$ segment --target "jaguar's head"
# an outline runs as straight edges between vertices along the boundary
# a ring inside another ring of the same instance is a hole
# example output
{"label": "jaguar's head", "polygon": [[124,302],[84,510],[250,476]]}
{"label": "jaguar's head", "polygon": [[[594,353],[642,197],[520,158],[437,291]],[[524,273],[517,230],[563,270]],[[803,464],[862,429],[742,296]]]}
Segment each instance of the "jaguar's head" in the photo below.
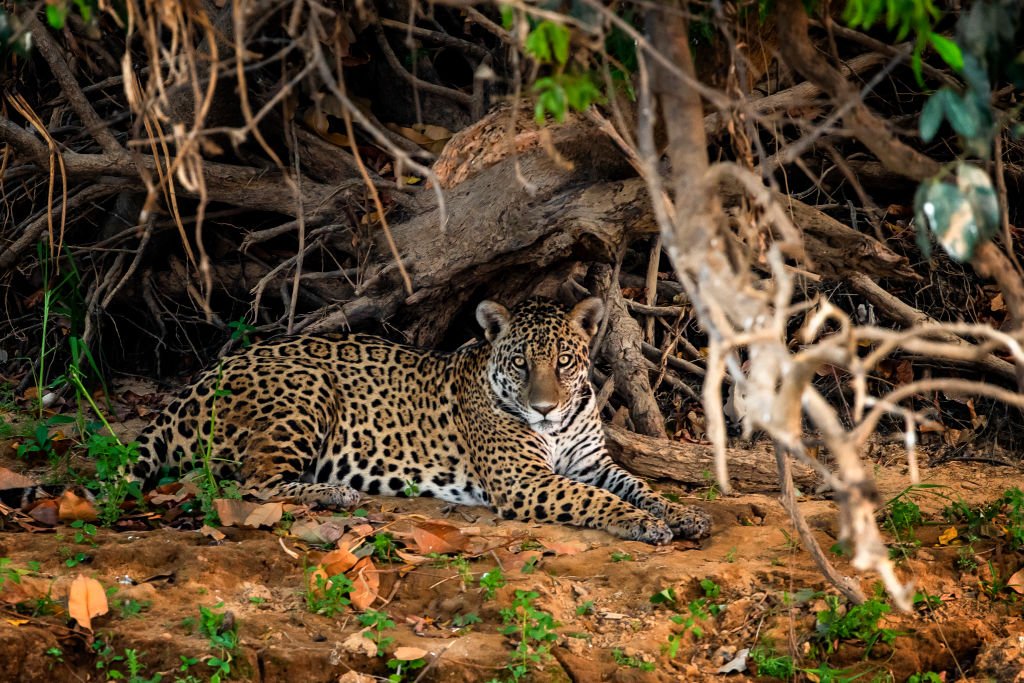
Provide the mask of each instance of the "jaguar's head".
{"label": "jaguar's head", "polygon": [[548,299],[531,298],[510,310],[491,300],[479,304],[475,315],[492,347],[487,370],[490,384],[500,408],[525,422],[537,432],[546,433],[558,430],[593,393],[588,380],[589,360],[589,342],[596,332],[604,311],[602,302],[597,298],[585,299],[570,310]]}

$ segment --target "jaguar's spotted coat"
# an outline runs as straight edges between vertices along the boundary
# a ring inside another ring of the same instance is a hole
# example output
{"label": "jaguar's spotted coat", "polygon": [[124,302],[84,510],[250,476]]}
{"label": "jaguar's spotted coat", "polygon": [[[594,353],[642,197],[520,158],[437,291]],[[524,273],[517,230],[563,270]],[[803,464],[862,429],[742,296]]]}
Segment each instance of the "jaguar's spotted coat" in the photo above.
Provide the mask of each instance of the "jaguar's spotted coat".
{"label": "jaguar's spotted coat", "polygon": [[366,335],[300,336],[257,344],[206,372],[182,394],[138,437],[141,457],[133,471],[138,480],[152,479],[162,466],[186,466],[205,443],[214,414],[213,450],[223,477],[232,476],[262,497],[277,497],[342,506],[355,505],[360,493],[400,495],[411,480],[421,493],[457,503],[491,505],[505,518],[565,523],[606,530],[620,537],[661,544],[676,536],[699,538],[710,534],[710,517],[700,509],[671,503],[612,462],[605,449],[602,428],[588,374],[588,344],[604,311],[599,299],[586,299],[570,311],[548,300],[530,299],[511,310],[485,300],[476,311],[488,340],[450,353],[424,351]]}

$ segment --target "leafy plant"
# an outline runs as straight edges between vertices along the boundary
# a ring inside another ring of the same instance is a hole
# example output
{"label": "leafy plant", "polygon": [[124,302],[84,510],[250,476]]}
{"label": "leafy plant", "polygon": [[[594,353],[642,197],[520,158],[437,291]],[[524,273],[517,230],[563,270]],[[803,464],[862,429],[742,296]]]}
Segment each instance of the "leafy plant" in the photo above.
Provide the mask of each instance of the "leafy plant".
{"label": "leafy plant", "polygon": [[594,613],[594,604],[593,600],[587,600],[577,606],[575,611],[578,616],[582,616]]}
{"label": "leafy plant", "polygon": [[907,683],[945,683],[943,678],[940,674],[930,671],[925,672],[921,672],[913,674],[907,679]]}
{"label": "leafy plant", "polygon": [[770,677],[785,680],[793,679],[796,670],[794,662],[791,656],[777,654],[773,648],[758,645],[750,651],[750,657],[756,668],[757,676],[762,677]]}
{"label": "leafy plant", "polygon": [[617,551],[613,551],[611,554],[611,562],[630,562],[634,561],[634,557],[629,553]]}
{"label": "leafy plant", "polygon": [[892,609],[877,597],[868,600],[862,604],[849,606],[845,613],[841,613],[839,597],[829,594],[825,598],[827,609],[818,612],[815,639],[826,647],[828,653],[834,652],[837,641],[850,640],[863,642],[866,646],[865,656],[869,655],[873,646],[879,641],[889,644],[893,642],[899,633],[893,629],[879,628],[878,623],[881,617],[889,613]]}
{"label": "leafy plant", "polygon": [[418,484],[411,479],[405,480],[405,484],[402,491],[403,495],[410,498],[414,497],[418,497],[420,494],[420,488]]}
{"label": "leafy plant", "polygon": [[511,606],[500,611],[504,626],[499,629],[502,634],[516,637],[518,641],[507,668],[514,682],[520,681],[529,671],[531,666],[543,663],[550,655],[550,644],[558,638],[554,630],[559,625],[549,613],[536,608],[534,602],[539,596],[537,592],[517,590]]}
{"label": "leafy plant", "polygon": [[350,595],[354,587],[352,581],[342,573],[329,577],[324,576],[322,572],[317,572],[313,569],[308,569],[306,575],[306,588],[304,594],[307,611],[329,617],[342,613],[350,604]]}
{"label": "leafy plant", "polygon": [[230,340],[235,341],[240,341],[244,348],[247,348],[252,344],[249,334],[257,329],[248,323],[243,317],[228,323],[228,328],[231,329]]}
{"label": "leafy plant", "polygon": [[372,540],[373,553],[381,562],[390,563],[399,559],[396,553],[397,547],[394,541],[394,537],[390,533],[382,532],[375,535]]}
{"label": "leafy plant", "polygon": [[612,656],[616,663],[621,666],[626,666],[632,668],[636,668],[648,672],[654,671],[656,667],[654,663],[646,661],[636,656],[626,656],[623,651],[615,648],[612,652]]}
{"label": "leafy plant", "polygon": [[481,622],[480,617],[474,612],[463,614],[458,614],[453,617],[452,622],[454,626],[461,629],[465,629],[470,627],[473,625]]}
{"label": "leafy plant", "polygon": [[386,613],[372,610],[369,610],[359,615],[358,620],[361,625],[369,629],[362,634],[373,641],[377,647],[377,656],[384,656],[386,649],[395,641],[393,637],[384,636],[383,633],[386,629],[393,629],[395,624]]}
{"label": "leafy plant", "polygon": [[214,654],[206,660],[207,665],[214,670],[209,679],[211,683],[219,683],[231,676],[231,665],[235,651],[239,643],[236,623],[233,616],[230,612],[218,612],[213,610],[223,607],[223,603],[219,603],[211,607],[199,606],[199,620],[195,623],[201,636],[207,638],[210,647]]}
{"label": "leafy plant", "polygon": [[506,584],[501,568],[497,567],[481,575],[479,583],[484,590],[485,598],[489,600],[494,598],[496,591]]}

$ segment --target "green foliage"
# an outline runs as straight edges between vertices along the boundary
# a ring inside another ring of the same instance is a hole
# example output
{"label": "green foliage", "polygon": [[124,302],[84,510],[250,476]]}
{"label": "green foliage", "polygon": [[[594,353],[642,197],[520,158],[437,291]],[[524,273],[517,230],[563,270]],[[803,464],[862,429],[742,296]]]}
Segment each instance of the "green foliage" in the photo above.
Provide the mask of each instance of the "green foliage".
{"label": "green foliage", "polygon": [[937,52],[952,68],[959,69],[962,62],[959,49],[956,44],[935,33],[933,29],[942,17],[942,13],[931,0],[847,0],[843,14],[843,20],[853,28],[870,29],[884,17],[885,26],[890,31],[896,31],[895,41],[900,42],[907,38],[912,31],[916,37],[912,58],[912,67],[919,82],[923,83],[921,72],[921,55],[927,45],[931,44]]}
{"label": "green foliage", "polygon": [[314,569],[308,569],[306,575],[306,588],[304,595],[307,611],[325,616],[332,617],[345,611],[350,604],[349,597],[354,587],[353,583],[345,575],[340,573],[330,577],[325,577],[321,574],[316,574],[314,579]]}
{"label": "green foliage", "polygon": [[395,638],[382,635],[385,630],[395,628],[395,624],[386,613],[372,610],[369,610],[359,615],[358,620],[361,626],[369,630],[364,631],[363,635],[373,641],[377,647],[377,656],[383,656],[386,650],[393,642]]}
{"label": "green foliage", "polygon": [[220,522],[213,502],[218,498],[241,497],[236,486],[217,479],[213,446],[215,430],[217,425],[217,399],[231,395],[231,390],[222,388],[223,372],[222,362],[218,367],[211,405],[207,434],[201,434],[201,444],[197,465],[200,475],[195,481],[198,491],[196,497],[204,514],[204,523],[208,525],[216,525]]}
{"label": "green foliage", "polygon": [[461,629],[465,629],[470,627],[473,625],[481,622],[480,618],[474,611],[466,614],[458,614],[453,617],[452,622],[454,626]]}
{"label": "green foliage", "polygon": [[768,677],[786,680],[790,680],[795,676],[796,668],[791,656],[777,654],[773,648],[758,645],[750,651],[750,659],[754,663],[758,677]]}
{"label": "green foliage", "polygon": [[617,551],[613,551],[611,554],[611,562],[630,562],[634,561],[634,557],[629,553]]}
{"label": "green foliage", "polygon": [[402,491],[403,495],[410,498],[414,497],[418,497],[420,494],[420,488],[418,484],[414,481],[410,479],[405,481],[404,487]]}
{"label": "green foliage", "polygon": [[237,630],[237,626],[231,613],[213,611],[223,607],[223,603],[219,603],[210,608],[200,606],[198,620],[191,618],[185,620],[186,626],[197,627],[199,634],[208,640],[209,646],[213,653],[206,661],[207,665],[213,670],[209,678],[210,683],[220,683],[231,676],[231,664],[239,642]]}
{"label": "green foliage", "polygon": [[527,36],[525,43],[525,52],[539,62],[546,64],[554,63],[560,66],[565,66],[569,56],[570,33],[567,27],[549,20],[545,20],[538,23]]}
{"label": "green foliage", "polygon": [[390,563],[399,559],[396,553],[397,549],[393,536],[390,533],[382,532],[375,535],[372,540],[373,553],[376,558],[385,563]]}
{"label": "green foliage", "polygon": [[102,639],[96,639],[92,644],[93,651],[97,657],[96,669],[104,672],[103,677],[109,681],[125,681],[129,683],[159,683],[162,679],[162,675],[157,673],[150,677],[145,676],[145,668],[142,662],[142,656],[146,653],[141,653],[133,649],[125,649],[123,655],[117,655],[115,649]]}
{"label": "green foliage", "polygon": [[547,115],[551,115],[559,123],[563,122],[569,109],[581,112],[586,110],[593,104],[603,100],[603,95],[591,78],[589,74],[573,74],[559,73],[548,77],[539,78],[534,82],[533,91],[537,96],[537,102],[535,106],[535,119],[538,124],[543,123]]}
{"label": "green foliage", "polygon": [[582,616],[594,613],[594,602],[591,600],[587,600],[577,606],[575,611],[578,616]]}
{"label": "green foliage", "polygon": [[878,598],[873,598],[860,605],[849,605],[844,615],[840,609],[840,602],[838,596],[830,595],[825,597],[827,609],[818,612],[816,630],[814,639],[825,646],[827,653],[834,652],[836,641],[851,640],[866,643],[866,656],[879,640],[888,644],[894,641],[899,632],[878,627],[878,621],[892,609]]}
{"label": "green foliage", "polygon": [[944,683],[944,679],[940,674],[930,671],[925,672],[921,672],[913,674],[907,679],[907,683]]}
{"label": "green foliage", "polygon": [[895,533],[905,532],[910,531],[924,522],[919,505],[912,501],[908,500],[895,500],[890,502],[887,508],[885,521],[885,525]]}
{"label": "green foliage", "polygon": [[612,654],[613,658],[618,665],[642,670],[648,672],[654,671],[656,667],[653,662],[648,662],[636,656],[626,656],[621,649],[613,649]]}
{"label": "green foliage", "polygon": [[558,638],[554,630],[559,625],[550,614],[536,608],[534,602],[539,596],[537,592],[517,590],[511,606],[500,611],[504,626],[499,629],[502,634],[517,637],[518,643],[510,658],[510,662],[507,668],[513,681],[517,682],[524,678],[532,666],[543,663],[550,655],[550,645]]}
{"label": "green foliage", "polygon": [[252,344],[249,334],[257,329],[248,323],[243,317],[228,323],[228,327],[232,330],[229,338],[233,341],[241,341],[243,348],[247,348]]}
{"label": "green foliage", "polygon": [[388,660],[387,665],[393,672],[388,677],[389,683],[400,683],[405,680],[405,676],[410,672],[421,668],[425,666],[426,662],[422,658],[411,660],[402,660],[392,659]]}
{"label": "green foliage", "polygon": [[494,598],[496,591],[506,584],[503,574],[500,568],[496,567],[482,575],[479,580],[480,587],[484,590],[485,598],[489,600]]}
{"label": "green foliage", "polygon": [[[961,501],[955,501],[945,508],[942,513],[945,519],[953,523],[965,524],[967,528],[966,535],[973,538],[985,535],[985,530],[992,527],[1004,529],[1003,535],[1009,548],[1014,551],[1024,549],[1024,492],[1017,486],[1004,491],[1002,495],[990,504],[972,507]],[[971,552],[969,560],[973,562],[973,550]]]}

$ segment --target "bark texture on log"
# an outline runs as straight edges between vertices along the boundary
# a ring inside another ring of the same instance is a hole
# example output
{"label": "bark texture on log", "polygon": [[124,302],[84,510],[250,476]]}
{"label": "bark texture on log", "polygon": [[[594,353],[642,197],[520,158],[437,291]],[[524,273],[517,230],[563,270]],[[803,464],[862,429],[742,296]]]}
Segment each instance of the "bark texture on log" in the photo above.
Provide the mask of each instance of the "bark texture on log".
{"label": "bark texture on log", "polygon": [[[605,429],[608,450],[616,461],[637,474],[651,478],[663,478],[694,485],[708,484],[707,473],[714,471],[713,454],[711,445],[683,443],[641,435],[607,423]],[[773,449],[769,444],[750,448],[727,450],[731,482],[740,490],[778,490],[779,480]],[[810,468],[793,464],[793,480],[807,492],[817,483],[817,476]]]}

